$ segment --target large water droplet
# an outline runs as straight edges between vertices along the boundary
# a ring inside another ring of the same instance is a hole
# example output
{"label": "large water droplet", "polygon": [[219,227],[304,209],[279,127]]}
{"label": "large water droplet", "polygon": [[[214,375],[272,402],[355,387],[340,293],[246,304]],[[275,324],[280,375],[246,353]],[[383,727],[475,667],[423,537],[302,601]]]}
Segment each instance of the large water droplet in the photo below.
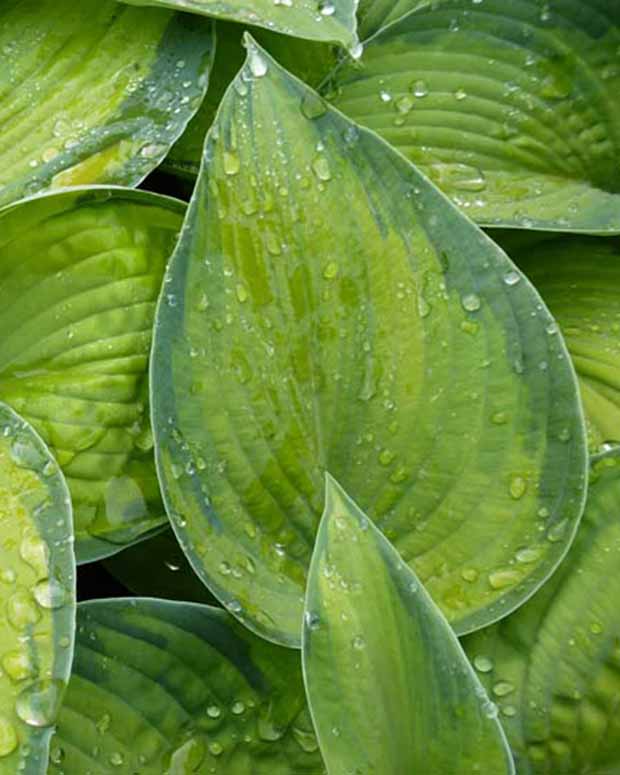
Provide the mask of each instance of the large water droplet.
{"label": "large water droplet", "polygon": [[56,680],[47,680],[37,682],[25,689],[17,698],[15,708],[16,712],[20,719],[30,726],[39,727],[51,726],[55,721],[60,705],[64,688],[63,682]]}
{"label": "large water droplet", "polygon": [[18,742],[17,734],[14,726],[12,722],[4,716],[0,716],[0,757],[5,757],[12,753],[17,748]]}

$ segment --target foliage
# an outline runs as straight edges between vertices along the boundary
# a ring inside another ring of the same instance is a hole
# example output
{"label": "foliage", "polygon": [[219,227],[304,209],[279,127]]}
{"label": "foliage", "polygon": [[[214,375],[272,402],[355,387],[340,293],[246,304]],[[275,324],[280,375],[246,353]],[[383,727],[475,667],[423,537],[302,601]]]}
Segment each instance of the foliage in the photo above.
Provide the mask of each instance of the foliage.
{"label": "foliage", "polygon": [[361,0],[100,0],[5,0],[0,11],[0,428],[0,775],[614,775],[620,772],[620,624],[618,563],[620,491],[620,113],[620,0]]}

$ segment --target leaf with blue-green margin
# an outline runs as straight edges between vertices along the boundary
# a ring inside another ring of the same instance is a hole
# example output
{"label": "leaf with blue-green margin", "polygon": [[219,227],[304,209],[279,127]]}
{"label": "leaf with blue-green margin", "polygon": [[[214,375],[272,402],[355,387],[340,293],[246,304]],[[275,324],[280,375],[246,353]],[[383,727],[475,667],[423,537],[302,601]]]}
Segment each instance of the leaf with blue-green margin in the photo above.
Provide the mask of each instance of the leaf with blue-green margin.
{"label": "leaf with blue-green margin", "polygon": [[[487,625],[521,604],[549,576],[567,550],[583,508],[587,470],[585,430],[576,379],[561,336],[548,334],[552,318],[535,290],[503,252],[400,155],[372,133],[355,126],[250,41],[247,63],[227,93],[206,143],[204,163],[166,279],[156,318],[151,377],[153,422],[158,469],[172,525],[193,566],[212,592],[251,628],[276,641],[298,647],[307,569],[323,505],[323,474],[328,469],[371,515],[417,574],[460,634]],[[537,554],[534,563],[520,563],[515,557],[525,545]]]}
{"label": "leaf with blue-green margin", "polygon": [[73,499],[78,561],[86,561],[118,551],[122,546],[166,522],[153,461],[153,445],[148,413],[147,366],[155,307],[167,261],[175,245],[185,206],[176,200],[123,188],[93,187],[48,194],[10,205],[0,211],[0,396],[28,420],[50,446],[66,475]]}
{"label": "leaf with blue-green margin", "polygon": [[212,22],[163,9],[135,9],[107,0],[33,0],[4,0],[0,9],[0,206],[46,189],[96,183],[136,185],[163,159],[196,111],[205,95],[214,45]]}
{"label": "leaf with blue-green margin", "polygon": [[[218,22],[216,26],[217,46],[207,96],[185,131],[169,152],[163,164],[165,169],[176,176],[193,181],[197,177],[200,167],[205,135],[212,124],[223,96],[243,64],[245,56],[242,40],[245,28],[238,24]],[[263,46],[286,67],[298,77],[312,87],[318,87],[340,59],[342,52],[337,47],[323,43],[298,40],[258,28],[253,28],[252,33]]]}
{"label": "leaf with blue-green margin", "polygon": [[73,672],[52,743],[49,775],[108,775],[113,772],[122,775],[183,775],[217,773],[224,775],[324,775],[324,767],[306,704],[298,653],[275,646],[251,634],[223,610],[195,604],[132,598],[90,602],[78,605],[78,628]]}
{"label": "leaf with blue-green margin", "polygon": [[46,772],[50,737],[70,672],[73,652],[75,621],[75,565],[70,497],[63,475],[49,450],[34,429],[5,404],[0,403],[0,524],[3,530],[0,545],[0,602],[3,611],[0,626],[0,775],[42,775]]}
{"label": "leaf with blue-green margin", "polygon": [[249,2],[245,0],[122,0],[122,2],[137,6],[158,6],[266,28],[272,31],[312,41],[319,41],[339,43],[348,49],[356,51],[358,47],[356,9],[358,0],[293,0],[253,0]]}
{"label": "leaf with blue-green margin", "polygon": [[616,97],[620,81],[620,0],[557,0],[549,5],[538,0],[485,0],[477,5],[468,0],[439,0],[417,6],[406,16],[382,29],[365,46],[361,65],[346,63],[334,72],[325,93],[337,107],[354,120],[374,130],[410,159],[476,222],[488,225],[599,233],[620,233],[620,177],[617,160],[620,149],[620,109]]}
{"label": "leaf with blue-green margin", "polygon": [[591,451],[599,452],[608,446],[620,444],[620,243],[619,239],[506,230],[492,234],[532,281],[553,313],[562,332],[578,375],[586,416]]}
{"label": "leaf with blue-green margin", "polygon": [[391,544],[335,481],[327,474],[325,508],[311,561],[305,605],[302,656],[306,691],[319,742],[329,775],[402,775],[406,773],[433,773],[437,775],[513,775],[514,769],[511,754],[497,716],[497,707],[491,703],[446,619]]}
{"label": "leaf with blue-green margin", "polygon": [[587,507],[575,543],[557,572],[540,591],[518,611],[500,623],[464,639],[465,650],[497,703],[515,758],[519,775],[613,775],[620,772],[620,615],[618,605],[620,586],[618,567],[620,552],[620,459],[616,450],[594,459]]}

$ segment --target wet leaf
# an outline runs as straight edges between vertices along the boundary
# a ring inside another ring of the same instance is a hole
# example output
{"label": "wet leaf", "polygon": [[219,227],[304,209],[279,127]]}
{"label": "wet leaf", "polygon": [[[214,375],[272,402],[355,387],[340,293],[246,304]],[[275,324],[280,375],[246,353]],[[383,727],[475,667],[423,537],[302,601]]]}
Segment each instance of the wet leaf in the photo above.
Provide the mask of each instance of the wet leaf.
{"label": "wet leaf", "polygon": [[75,621],[75,565],[73,547],[71,508],[68,490],[60,469],[42,440],[28,424],[4,404],[0,403],[0,522],[2,526],[2,541],[0,549],[0,601],[3,613],[0,622],[0,774],[43,775],[46,771],[50,736],[71,668]]}
{"label": "wet leaf", "polygon": [[156,301],[161,285],[165,263],[174,247],[185,207],[175,200],[125,189],[96,187],[52,194],[17,203],[0,211],[0,396],[35,426],[57,456],[73,496],[78,559],[84,561],[110,554],[165,521],[153,460],[153,443],[148,416],[147,364]]}

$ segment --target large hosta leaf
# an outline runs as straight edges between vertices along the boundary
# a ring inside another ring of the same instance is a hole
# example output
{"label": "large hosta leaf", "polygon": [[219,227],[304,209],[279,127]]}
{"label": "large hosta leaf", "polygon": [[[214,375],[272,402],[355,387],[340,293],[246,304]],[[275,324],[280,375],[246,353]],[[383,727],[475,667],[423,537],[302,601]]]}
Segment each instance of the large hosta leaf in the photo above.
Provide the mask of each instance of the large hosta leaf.
{"label": "large hosta leaf", "polygon": [[214,43],[211,22],[160,9],[134,9],[106,0],[3,0],[0,15],[0,205],[43,189],[90,183],[117,183],[134,186],[163,159],[173,142],[179,137],[204,96]]}
{"label": "large hosta leaf", "polygon": [[357,50],[356,0],[276,0],[196,0],[122,0],[122,2],[137,6],[158,6],[260,26],[282,33],[312,40],[338,42],[350,49]]}
{"label": "large hosta leaf", "polygon": [[330,92],[336,106],[357,121],[373,129],[415,162],[430,178],[476,221],[489,224],[598,232],[620,232],[620,177],[617,160],[620,149],[620,109],[616,97],[620,83],[620,2],[616,0],[556,0],[550,4],[535,0],[486,0],[477,4],[469,0],[439,0],[423,3],[399,21],[383,29],[366,45],[361,67],[347,63],[334,73]]}
{"label": "large hosta leaf", "polygon": [[392,546],[333,479],[328,476],[325,508],[310,567],[304,620],[303,661],[306,690],[321,748],[330,775],[402,775],[410,773],[505,775],[514,771],[511,755],[497,718],[497,708],[489,700],[445,618]]}
{"label": "large hosta leaf", "polygon": [[613,775],[620,771],[620,616],[618,605],[620,582],[618,567],[620,556],[620,458],[609,453],[595,464],[590,492],[583,522],[574,545],[558,571],[536,596],[517,612],[499,624],[465,639],[465,648],[499,704],[510,742],[516,755],[518,775]]}
{"label": "large hosta leaf", "polygon": [[73,649],[75,618],[75,569],[70,498],[62,473],[41,439],[30,426],[5,405],[0,402],[0,522],[2,529],[0,548],[0,601],[3,613],[0,623],[0,775],[44,775],[46,769],[51,731],[70,672]]}
{"label": "large hosta leaf", "polygon": [[135,775],[181,775],[217,773],[224,775],[323,775],[324,769],[305,702],[298,654],[261,641],[236,623],[225,611],[204,606],[143,599],[119,599],[81,604],[78,608],[78,632],[73,673],[58,721],[57,735],[52,742],[50,775]]}
{"label": "large hosta leaf", "polygon": [[323,503],[323,471],[330,470],[372,516],[418,575],[459,632],[477,628],[505,614],[531,594],[562,558],[582,510],[586,469],[584,430],[576,382],[561,337],[549,331],[552,319],[535,291],[500,250],[397,153],[371,133],[356,127],[252,44],[247,64],[226,95],[206,146],[206,159],[170,269],[158,314],[151,381],[159,472],[173,526],[195,569],[215,594],[250,626],[279,641],[297,645],[307,568]]}
{"label": "large hosta leaf", "polygon": [[[193,181],[199,172],[205,136],[215,117],[217,110],[226,90],[243,64],[245,53],[242,43],[244,28],[238,24],[218,22],[216,26],[217,38],[217,49],[207,95],[182,136],[175,144],[164,161],[165,169],[174,174]],[[333,68],[338,60],[338,48],[329,44],[297,40],[256,28],[252,31],[261,44],[287,68],[310,86],[317,87]]]}
{"label": "large hosta leaf", "polygon": [[52,194],[11,205],[0,213],[0,398],[15,407],[38,430],[54,452],[68,480],[74,502],[78,558],[83,561],[115,551],[115,544],[124,544],[161,523],[163,514],[154,466],[148,411],[147,364],[155,305],[166,261],[173,249],[182,220],[183,205],[177,201],[127,189],[93,188]]}
{"label": "large hosta leaf", "polygon": [[608,443],[620,444],[620,244],[619,240],[580,236],[539,235],[514,231],[495,236],[533,282],[555,315],[563,333],[579,378],[585,408],[591,447],[596,451]]}

